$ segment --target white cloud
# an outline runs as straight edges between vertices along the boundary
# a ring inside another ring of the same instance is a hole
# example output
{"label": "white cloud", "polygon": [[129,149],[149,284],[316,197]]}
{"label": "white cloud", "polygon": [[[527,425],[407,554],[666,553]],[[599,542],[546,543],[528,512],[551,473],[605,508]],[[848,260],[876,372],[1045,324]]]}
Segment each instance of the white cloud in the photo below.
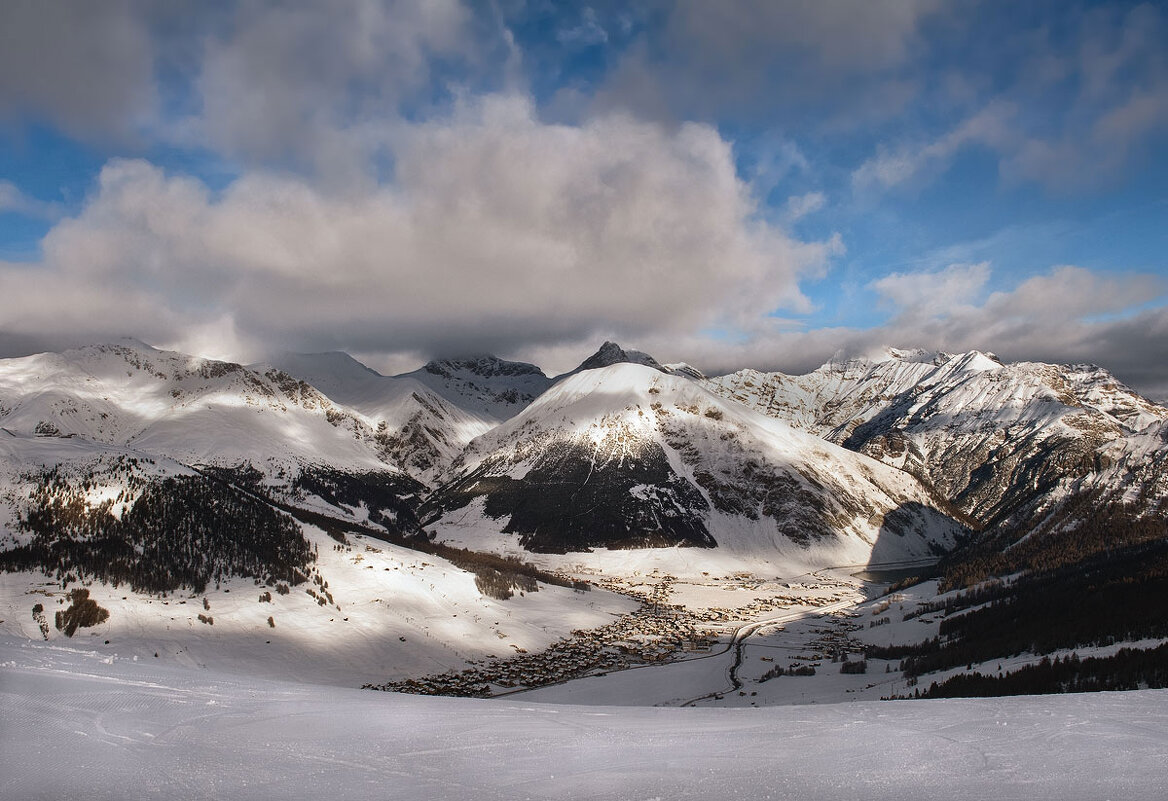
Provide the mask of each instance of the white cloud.
{"label": "white cloud", "polygon": [[869,286],[902,317],[925,318],[951,316],[955,310],[972,308],[980,297],[991,273],[988,262],[968,265],[955,264],[934,272],[902,273],[891,273],[872,282]]}
{"label": "white cloud", "polygon": [[1048,355],[1034,358],[1069,358],[1075,353],[1104,355],[1092,341],[1097,332],[1135,313],[1136,309],[1163,294],[1167,285],[1158,277],[1142,274],[1108,274],[1066,264],[1028,278],[1011,290],[983,293],[992,275],[988,263],[972,265],[954,265],[942,271],[889,275],[870,285],[892,308],[894,315],[880,331],[900,342],[927,343],[928,347],[963,350],[973,348]]}
{"label": "white cloud", "polygon": [[[852,173],[853,188],[860,192],[926,184],[945,172],[956,156],[969,148],[984,147],[996,155],[1003,179],[1037,183],[1050,190],[1065,191],[1105,185],[1130,168],[1158,134],[1168,130],[1168,63],[1163,48],[1168,26],[1161,10],[1148,3],[1129,8],[1104,6],[1086,11],[1072,9],[1066,14],[1064,34],[1056,40],[1047,27],[1007,32],[1001,44],[1003,61],[1016,73],[976,112],[957,125],[931,138],[916,137],[878,145],[875,153]],[[1018,51],[1028,53],[1027,59],[1016,61]]]}
{"label": "white cloud", "polygon": [[222,153],[266,162],[290,160],[339,186],[365,182],[373,153],[385,145],[381,124],[396,119],[401,103],[430,82],[433,59],[471,54],[470,12],[457,0],[370,0],[358,3],[246,3],[235,9],[229,24],[206,41],[195,86],[202,103],[198,114],[175,127],[175,132],[189,144],[209,143]]}
{"label": "white cloud", "polygon": [[43,201],[29,196],[23,192],[15,185],[8,181],[0,180],[0,213],[10,212],[37,218],[52,219],[59,217],[62,212],[59,204]]}
{"label": "white cloud", "polygon": [[784,218],[789,222],[794,222],[820,210],[826,205],[826,197],[823,192],[814,191],[801,195],[789,197],[784,207]]}
{"label": "white cloud", "polygon": [[192,177],[172,176],[144,161],[113,161],[102,170],[97,191],[79,217],[60,222],[43,241],[44,263],[33,267],[0,269],[0,312],[9,333],[37,332],[70,321],[85,333],[133,333],[160,341],[179,341],[188,330],[204,349],[214,330],[230,331],[231,342],[380,351],[515,348],[527,343],[580,340],[603,328],[629,336],[697,330],[714,324],[749,327],[777,307],[807,308],[797,284],[802,275],[819,272],[840,243],[799,243],[757,218],[751,188],[736,175],[731,147],[712,127],[691,124],[674,129],[611,115],[576,126],[543,124],[523,96],[494,96],[461,105],[450,118],[403,127],[396,136],[397,179],[393,186],[332,195],[299,178],[265,172],[249,172],[217,194]]}
{"label": "white cloud", "polygon": [[1102,273],[1075,266],[1060,266],[1026,280],[1010,291],[984,293],[990,276],[985,265],[958,265],[946,270],[898,275],[873,287],[892,307],[892,317],[886,324],[866,329],[843,327],[790,331],[776,321],[773,327],[733,341],[696,334],[681,336],[650,336],[632,343],[663,360],[685,360],[712,375],[745,367],[799,374],[816,368],[838,352],[850,355],[866,353],[881,345],[961,352],[975,349],[994,352],[1007,360],[1100,364],[1152,398],[1168,398],[1168,369],[1164,361],[1164,344],[1168,339],[1168,309],[1163,302],[1168,282],[1151,275]]}
{"label": "white cloud", "polygon": [[562,29],[556,33],[556,40],[562,44],[573,46],[587,47],[606,43],[609,39],[607,32],[601,24],[594,9],[586,6],[581,13],[579,24],[573,27]]}
{"label": "white cloud", "polygon": [[878,146],[877,153],[862,164],[852,174],[853,189],[861,193],[875,189],[880,190],[916,182],[929,182],[947,169],[952,159],[963,149],[969,146],[980,145],[1002,150],[1018,139],[1011,127],[1011,120],[1018,111],[1011,103],[992,102],[941,136],[930,142],[890,147],[883,145]]}

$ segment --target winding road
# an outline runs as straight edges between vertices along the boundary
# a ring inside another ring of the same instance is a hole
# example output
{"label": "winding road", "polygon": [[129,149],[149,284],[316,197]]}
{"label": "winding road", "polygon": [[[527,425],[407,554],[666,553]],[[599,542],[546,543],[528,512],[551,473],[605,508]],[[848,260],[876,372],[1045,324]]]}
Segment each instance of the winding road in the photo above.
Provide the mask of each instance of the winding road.
{"label": "winding road", "polygon": [[724,650],[698,658],[714,658],[734,652],[734,658],[727,670],[727,676],[729,687],[708,693],[684,702],[681,706],[691,706],[703,700],[738,690],[743,686],[737,675],[743,656],[743,649],[747,638],[765,628],[814,616],[829,614],[855,605],[855,600],[845,600],[824,606],[812,611],[788,612],[761,620],[748,623],[736,628],[730,642]]}
{"label": "winding road", "polygon": [[[664,663],[654,663],[631,666],[618,671],[608,671],[613,674],[646,669],[666,670],[673,666],[688,665],[699,660],[716,659],[732,656],[725,672],[727,686],[690,699],[680,703],[682,707],[692,706],[701,701],[741,689],[742,684],[737,675],[742,663],[748,638],[767,628],[808,618],[830,614],[857,605],[863,599],[851,598],[831,603],[811,610],[804,609],[797,611],[785,610],[762,619],[742,624],[734,629],[729,642],[722,649],[709,653]],[[895,563],[838,565],[823,568],[794,577],[790,581],[801,582],[807,580],[824,581],[823,574],[832,571],[846,571],[851,575],[858,571],[895,571],[928,566],[934,563],[930,560],[915,560]],[[537,687],[525,687],[498,694],[494,698],[518,695],[553,685],[541,685]],[[558,681],[552,684],[566,684],[587,676]],[[876,582],[861,580],[867,586]]]}

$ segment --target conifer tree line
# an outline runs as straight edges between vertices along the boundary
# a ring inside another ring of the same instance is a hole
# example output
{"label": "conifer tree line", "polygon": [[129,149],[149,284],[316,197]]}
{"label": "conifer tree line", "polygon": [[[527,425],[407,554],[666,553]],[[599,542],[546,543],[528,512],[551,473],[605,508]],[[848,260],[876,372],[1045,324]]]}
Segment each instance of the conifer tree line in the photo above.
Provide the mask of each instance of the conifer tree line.
{"label": "conifer tree line", "polygon": [[1121,648],[1115,655],[1080,659],[1077,654],[1054,658],[1044,657],[1038,664],[1030,665],[999,675],[984,675],[979,672],[958,674],[942,682],[935,682],[920,696],[928,698],[961,697],[991,697],[1036,694],[1086,692],[1168,688],[1168,644],[1154,649]]}
{"label": "conifer tree line", "polygon": [[[929,608],[944,608],[948,616],[939,625],[939,636],[916,644],[868,647],[869,658],[899,659],[908,678],[1025,653],[1045,654],[1087,646],[1104,646],[1146,638],[1168,638],[1168,538],[1143,542],[1095,555],[1079,563],[1023,575],[1012,581],[987,583]],[[1096,678],[1100,680],[1106,666],[1096,665]],[[947,692],[966,684],[954,683]]]}
{"label": "conifer tree line", "polygon": [[294,520],[288,515],[221,482],[201,476],[178,476],[137,480],[137,498],[118,516],[113,513],[113,500],[91,505],[85,501],[86,482],[73,483],[53,471],[39,481],[27,510],[19,518],[17,528],[32,536],[26,543],[0,554],[0,570],[40,570],[60,580],[96,579],[115,585],[128,584],[135,592],[160,593],[185,588],[197,592],[233,576],[258,578],[270,584],[280,581],[296,584],[304,580],[316,555]]}
{"label": "conifer tree line", "polygon": [[[517,592],[537,592],[538,581],[586,591],[591,585],[547,572],[517,558],[468,550],[433,542],[420,525],[412,503],[421,485],[409,478],[390,473],[346,473],[324,468],[306,468],[288,485],[288,497],[277,497],[265,483],[263,474],[250,465],[201,468],[195,476],[151,477],[142,473],[139,460],[121,458],[110,464],[95,465],[91,477],[69,476],[56,466],[22,478],[34,488],[16,526],[30,537],[27,542],[0,553],[0,571],[39,570],[62,581],[94,579],[152,594],[187,588],[197,593],[232,576],[255,578],[278,590],[304,581],[310,576],[316,555],[297,522],[318,526],[339,542],[347,543],[346,533],[361,534],[444,559],[475,575],[476,586],[482,594],[505,601]],[[337,507],[362,507],[368,511],[368,523],[358,523],[296,506],[308,496],[316,496]],[[86,494],[100,484],[123,487],[116,497],[93,504]]]}
{"label": "conifer tree line", "polygon": [[1096,555],[1108,553],[1124,547],[1168,538],[1168,523],[1163,514],[1139,514],[1135,510],[1148,508],[1143,501],[1129,505],[1104,498],[1100,490],[1081,493],[1061,505],[1037,526],[1005,526],[984,531],[965,547],[957,549],[942,561],[940,591],[970,587],[991,577],[1026,571],[1048,571],[1082,562]]}

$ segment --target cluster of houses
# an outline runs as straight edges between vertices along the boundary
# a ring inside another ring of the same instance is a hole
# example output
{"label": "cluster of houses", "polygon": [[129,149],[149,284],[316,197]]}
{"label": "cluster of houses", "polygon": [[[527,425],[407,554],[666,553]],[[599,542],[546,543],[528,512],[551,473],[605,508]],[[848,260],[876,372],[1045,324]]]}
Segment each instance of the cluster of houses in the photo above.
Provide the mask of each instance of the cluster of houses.
{"label": "cluster of houses", "polygon": [[[656,575],[639,584],[600,575],[591,580],[600,587],[640,601],[638,609],[596,629],[578,630],[535,654],[519,649],[507,658],[492,657],[472,662],[465,670],[366,685],[370,689],[432,695],[488,697],[640,665],[669,661],[684,653],[709,650],[718,632],[731,625],[780,608],[825,606],[842,597],[836,593],[799,595],[782,593],[755,598],[744,606],[693,609],[670,603],[675,577]],[[841,620],[833,628],[820,630],[805,659],[812,661],[853,651],[847,632],[855,625]],[[852,590],[851,585],[835,582],[839,590]],[[790,589],[805,589],[804,584]]]}
{"label": "cluster of houses", "polygon": [[831,615],[827,626],[811,628],[812,637],[806,648],[812,652],[809,657],[794,656],[795,660],[802,658],[813,660],[830,659],[834,662],[847,662],[850,655],[862,656],[865,650],[863,644],[852,638],[851,633],[864,627],[852,621],[849,613],[837,612]]}
{"label": "cluster of houses", "polygon": [[682,607],[664,603],[661,599],[669,596],[667,591],[638,594],[643,602],[638,609],[596,629],[577,630],[538,653],[520,653],[508,658],[489,658],[461,671],[388,682],[365,688],[417,694],[486,697],[502,694],[516,689],[548,685],[587,675],[668,660],[679,652],[708,650],[714,644],[710,632],[702,626],[698,616]]}

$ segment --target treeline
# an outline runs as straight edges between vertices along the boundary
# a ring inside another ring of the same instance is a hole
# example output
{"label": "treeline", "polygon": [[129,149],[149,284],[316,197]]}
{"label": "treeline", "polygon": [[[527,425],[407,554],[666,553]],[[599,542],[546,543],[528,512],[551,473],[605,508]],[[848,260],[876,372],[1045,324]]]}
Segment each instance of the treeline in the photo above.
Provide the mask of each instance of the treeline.
{"label": "treeline", "polygon": [[910,645],[868,648],[869,658],[899,659],[907,677],[1024,653],[1047,654],[1084,645],[1104,645],[1144,638],[1168,638],[1168,541],[1159,540],[1097,555],[1080,564],[1023,576],[1011,583],[991,585],[953,600],[954,605],[986,605],[944,618],[939,627],[939,637]]}
{"label": "treeline", "polygon": [[[114,499],[91,506],[85,496],[97,480],[69,478],[56,468],[25,478],[36,484],[28,509],[19,519],[17,527],[33,535],[29,543],[0,553],[0,571],[39,570],[62,581],[90,578],[144,592],[169,592],[185,587],[198,592],[231,576],[258,578],[270,586],[278,582],[297,584],[307,579],[316,556],[296,521],[318,526],[343,543],[346,533],[360,534],[444,559],[475,575],[476,587],[485,595],[505,601],[516,592],[536,592],[540,581],[585,592],[591,585],[551,573],[514,557],[483,553],[433,542],[419,526],[413,504],[420,485],[411,479],[388,473],[347,474],[329,470],[308,469],[293,481],[294,492],[314,494],[329,503],[369,509],[369,525],[299,508],[270,496],[261,473],[249,464],[233,468],[203,468],[198,475],[151,479],[134,472],[137,464],[117,464],[112,475],[126,488]],[[114,515],[114,505],[133,500],[120,516]]]}
{"label": "treeline", "polygon": [[369,522],[396,532],[411,534],[420,532],[421,528],[417,515],[417,504],[425,486],[403,474],[384,472],[349,473],[321,467],[306,467],[293,482],[293,492],[315,495],[331,505],[357,508],[363,505],[367,510]]}
{"label": "treeline", "polygon": [[1026,666],[999,676],[976,673],[955,675],[941,683],[934,682],[920,697],[928,698],[967,697],[991,697],[1036,694],[1105,691],[1168,687],[1168,644],[1152,649],[1122,648],[1112,656],[1081,659],[1076,654],[1052,660],[1045,657],[1038,664]]}
{"label": "treeline", "polygon": [[[256,478],[260,474],[249,466],[207,471],[222,481],[244,484],[251,493],[307,524],[319,527],[336,540],[346,543],[346,533],[367,536],[392,544],[445,559],[461,569],[475,574],[476,587],[485,595],[501,600],[512,598],[515,591],[537,592],[539,582],[585,591],[592,589],[589,583],[565,578],[513,557],[469,550],[432,541],[420,526],[413,502],[421,492],[422,485],[410,478],[390,473],[348,473],[318,468],[308,468],[292,482],[294,491],[318,496],[330,504],[357,507],[363,505],[369,512],[370,525],[300,508],[270,497]],[[383,513],[391,509],[392,519]]]}
{"label": "treeline", "polygon": [[202,476],[181,476],[145,480],[131,506],[115,517],[112,500],[91,507],[84,498],[88,483],[70,484],[54,472],[41,482],[27,512],[18,519],[18,528],[33,535],[28,543],[0,553],[0,570],[39,570],[60,580],[92,578],[116,585],[127,584],[137,592],[169,592],[184,587],[200,593],[209,584],[233,576],[257,578],[271,585],[279,581],[295,584],[304,580],[316,555],[292,518],[224,483]]}
{"label": "treeline", "polygon": [[1168,520],[1161,516],[1138,516],[1121,502],[1105,500],[1098,491],[1083,493],[1064,503],[1036,529],[1014,527],[984,534],[942,561],[941,592],[974,585],[990,577],[1020,572],[1048,571],[1079,563],[1098,555],[1140,543],[1168,539]]}
{"label": "treeline", "polygon": [[515,589],[533,593],[539,589],[536,581],[588,592],[592,588],[588,582],[572,580],[540,569],[515,557],[473,551],[437,543],[427,542],[429,552],[446,559],[456,566],[476,575],[476,587],[485,595],[501,600],[511,598]]}
{"label": "treeline", "polygon": [[758,682],[762,683],[781,676],[813,676],[816,672],[815,667],[810,665],[796,665],[792,664],[786,668],[776,665],[765,672],[758,678]]}

